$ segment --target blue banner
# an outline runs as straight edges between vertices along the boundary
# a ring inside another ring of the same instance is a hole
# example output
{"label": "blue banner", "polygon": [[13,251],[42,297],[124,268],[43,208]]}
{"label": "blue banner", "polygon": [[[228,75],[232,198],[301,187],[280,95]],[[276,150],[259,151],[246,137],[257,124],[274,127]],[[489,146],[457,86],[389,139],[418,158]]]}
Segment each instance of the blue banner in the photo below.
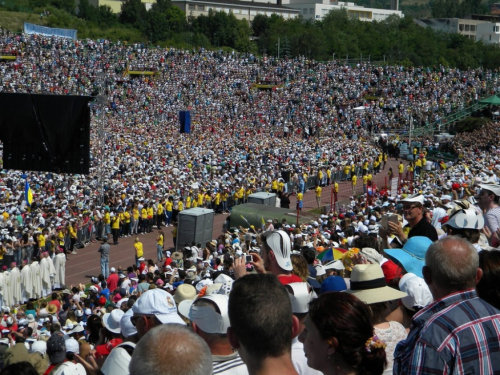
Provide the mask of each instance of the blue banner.
{"label": "blue banner", "polygon": [[24,22],[24,32],[28,34],[35,34],[49,36],[55,36],[67,38],[76,39],[77,37],[77,30],[72,29],[52,28],[34,24]]}

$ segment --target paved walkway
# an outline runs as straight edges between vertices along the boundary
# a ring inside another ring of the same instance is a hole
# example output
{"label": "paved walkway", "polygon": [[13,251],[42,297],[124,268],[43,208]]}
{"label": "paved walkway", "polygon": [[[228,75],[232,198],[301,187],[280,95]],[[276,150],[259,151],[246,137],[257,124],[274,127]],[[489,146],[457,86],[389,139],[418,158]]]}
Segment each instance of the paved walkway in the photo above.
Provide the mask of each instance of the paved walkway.
{"label": "paved walkway", "polygon": [[[100,275],[100,254],[98,250],[101,242],[97,242],[79,250],[77,255],[71,255],[66,264],[66,286],[89,282],[89,277]],[[134,237],[128,237],[124,238],[119,238],[119,245],[111,245],[110,258],[110,267],[116,267],[120,266],[125,268],[133,264],[135,260]],[[156,260],[156,243],[157,229],[151,233],[139,236],[139,237],[144,246],[144,257],[147,259],[151,258]],[[373,180],[379,188],[384,186],[389,168],[392,167],[396,177],[397,175],[397,167],[400,163],[394,159],[388,159],[386,168],[373,178]],[[339,204],[345,204],[349,202],[349,198],[352,194],[352,186],[351,182],[341,182],[339,185]],[[303,210],[306,211],[317,208],[315,196],[315,192],[310,190],[304,194],[303,206]],[[219,214],[214,216],[213,234],[213,238],[217,238],[222,232],[222,227],[227,215],[223,214]],[[162,229],[165,234],[165,249],[173,248],[172,233],[173,227],[163,227]],[[323,187],[321,205],[330,205],[331,199],[331,187]],[[358,178],[356,193],[362,194],[362,179]],[[296,201],[294,195],[291,199],[291,207],[295,207]],[[404,161],[405,166],[409,163]]]}

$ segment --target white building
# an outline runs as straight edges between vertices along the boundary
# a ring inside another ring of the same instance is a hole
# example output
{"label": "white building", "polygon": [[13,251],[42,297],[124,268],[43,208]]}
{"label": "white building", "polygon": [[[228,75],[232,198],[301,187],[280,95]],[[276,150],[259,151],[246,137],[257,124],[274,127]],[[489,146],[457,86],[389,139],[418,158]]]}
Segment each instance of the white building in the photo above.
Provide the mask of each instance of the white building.
{"label": "white building", "polygon": [[181,10],[185,12],[187,17],[192,16],[197,17],[201,15],[207,15],[210,10],[218,12],[221,11],[234,14],[237,19],[245,19],[251,22],[256,15],[260,14],[268,16],[275,14],[282,16],[285,19],[295,18],[299,15],[300,11],[291,7],[266,2],[264,3],[257,1],[219,0],[171,0],[172,5],[179,7]]}
{"label": "white building", "polygon": [[444,18],[438,19],[423,19],[415,20],[415,22],[421,26],[431,28],[437,31],[449,33],[457,33],[462,35],[469,39],[476,41],[482,41],[486,43],[500,43],[500,22],[491,22],[486,20],[474,19]]}
{"label": "white building", "polygon": [[300,13],[304,19],[309,19],[320,20],[327,15],[330,11],[335,10],[345,9],[350,17],[356,19],[369,22],[376,21],[382,21],[394,14],[400,17],[404,17],[403,13],[398,10],[393,10],[370,8],[366,8],[362,6],[358,6],[354,3],[338,1],[332,2],[328,0],[283,0],[282,4],[288,7],[300,10]]}

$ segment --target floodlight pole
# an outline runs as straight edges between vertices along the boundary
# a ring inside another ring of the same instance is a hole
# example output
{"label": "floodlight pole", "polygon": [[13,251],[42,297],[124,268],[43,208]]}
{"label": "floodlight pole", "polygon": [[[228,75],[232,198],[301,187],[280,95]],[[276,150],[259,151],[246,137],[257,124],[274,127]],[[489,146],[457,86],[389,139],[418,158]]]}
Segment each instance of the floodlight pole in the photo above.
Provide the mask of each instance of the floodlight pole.
{"label": "floodlight pole", "polygon": [[[105,157],[104,156],[105,142],[105,118],[106,96],[105,92],[106,86],[106,78],[104,72],[97,73],[97,79],[98,83],[99,93],[96,99],[97,106],[100,116],[97,122],[97,133],[99,141],[99,146],[101,154],[101,158]],[[104,160],[102,160],[97,167],[99,172],[98,173],[98,179],[97,190],[99,194],[98,197],[98,202],[101,207],[104,203]]]}

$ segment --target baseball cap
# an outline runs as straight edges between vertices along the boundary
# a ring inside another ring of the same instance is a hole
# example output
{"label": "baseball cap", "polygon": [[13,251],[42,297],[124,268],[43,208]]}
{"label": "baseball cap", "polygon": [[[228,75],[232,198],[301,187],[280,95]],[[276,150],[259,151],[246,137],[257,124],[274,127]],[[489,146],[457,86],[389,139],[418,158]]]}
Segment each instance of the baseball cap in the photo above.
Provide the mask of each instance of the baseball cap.
{"label": "baseball cap", "polygon": [[39,353],[43,355],[45,355],[45,354],[47,350],[47,342],[43,340],[36,340],[31,346],[30,352],[33,353]]}
{"label": "baseball cap", "polygon": [[401,299],[404,306],[410,310],[415,311],[425,307],[433,302],[433,298],[428,286],[425,282],[424,279],[412,273],[407,273],[400,279],[399,284],[399,289],[403,292],[407,293],[409,295]]}
{"label": "baseball cap", "polygon": [[115,273],[116,271],[115,267],[111,267],[110,271],[111,273]]}
{"label": "baseball cap", "polygon": [[56,333],[51,335],[47,342],[47,352],[49,359],[52,364],[56,364],[60,363],[64,361],[66,357],[66,348],[65,341],[64,337],[62,333]]}
{"label": "baseball cap", "polygon": [[[184,300],[179,305],[179,313],[188,318],[193,322],[204,332],[218,334],[227,334],[227,329],[230,325],[228,313],[228,304],[229,296],[222,294],[211,294],[213,295],[204,296],[200,298],[191,300]],[[213,302],[217,307],[219,311],[209,306],[198,306],[194,303],[201,300],[205,300]]]}
{"label": "baseball cap", "polygon": [[498,197],[500,197],[500,185],[496,184],[481,184],[478,186],[482,189],[490,191],[495,195]]}
{"label": "baseball cap", "polygon": [[79,333],[84,331],[84,327],[80,324],[78,324],[74,326],[74,328],[67,332],[67,335],[70,335],[74,333]]}
{"label": "baseball cap", "polygon": [[157,288],[148,290],[138,298],[132,308],[134,314],[149,315],[154,315],[162,324],[178,324],[185,325],[185,323],[177,313],[176,303],[172,295],[164,290]]}
{"label": "baseball cap", "polygon": [[292,271],[293,269],[292,263],[290,258],[291,256],[291,243],[290,238],[287,233],[281,230],[277,230],[273,231],[268,231],[263,233],[262,236],[265,241],[274,254],[279,267],[286,271]]}
{"label": "baseball cap", "polygon": [[400,201],[401,202],[414,203],[418,203],[423,204],[424,202],[424,196],[421,194],[416,194],[407,197]]}
{"label": "baseball cap", "polygon": [[343,277],[339,276],[330,276],[326,278],[325,278],[322,284],[321,285],[320,293],[331,292],[338,292],[343,291],[347,289],[347,286],[345,281]]}
{"label": "baseball cap", "polygon": [[74,338],[70,338],[65,340],[66,350],[67,353],[72,353],[79,354],[79,347],[78,340],[77,342]]}
{"label": "baseball cap", "polygon": [[308,283],[304,282],[296,282],[285,285],[288,292],[292,307],[292,313],[307,313],[309,310],[309,304],[315,295],[312,288],[309,291]]}

